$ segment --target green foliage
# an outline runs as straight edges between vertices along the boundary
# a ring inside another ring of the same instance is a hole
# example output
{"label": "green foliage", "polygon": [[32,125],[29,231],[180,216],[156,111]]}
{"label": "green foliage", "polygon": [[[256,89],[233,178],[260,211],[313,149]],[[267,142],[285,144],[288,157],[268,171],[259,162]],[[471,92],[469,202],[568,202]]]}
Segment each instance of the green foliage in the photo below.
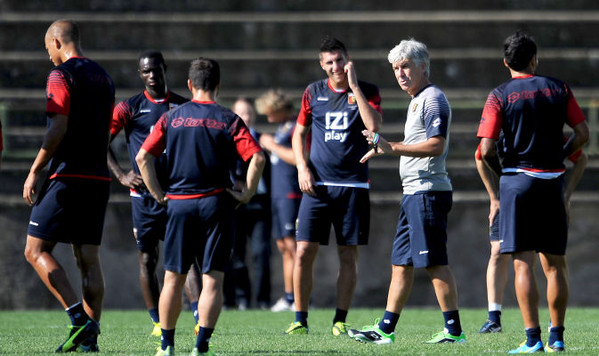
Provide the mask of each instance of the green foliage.
{"label": "green foliage", "polygon": [[[431,335],[443,329],[443,319],[439,309],[408,308],[401,316],[396,332],[396,343],[389,345],[371,345],[361,344],[346,337],[333,337],[331,332],[333,309],[316,309],[310,311],[309,320],[310,334],[289,336],[282,333],[295,317],[292,312],[276,313],[265,311],[223,311],[211,342],[211,348],[219,355],[504,355],[509,350],[518,346],[525,338],[519,309],[505,309],[502,317],[504,332],[500,334],[477,334],[478,329],[485,321],[486,311],[482,309],[461,309],[461,320],[468,339],[466,344],[423,345]],[[0,355],[50,355],[66,336],[68,319],[65,313],[58,311],[1,311],[0,316]],[[153,355],[159,343],[158,338],[150,336],[152,325],[146,311],[130,311],[108,310],[103,314],[99,344],[102,355]],[[567,317],[565,337],[568,354],[593,355],[599,354],[597,335],[599,328],[599,308],[569,308]],[[179,319],[176,337],[177,355],[188,355],[195,344],[193,332],[193,318],[189,312],[183,312]],[[352,309],[347,319],[356,329],[372,323],[376,317],[382,317],[382,309]],[[547,309],[541,309],[543,340],[547,339],[546,325],[549,319]]]}

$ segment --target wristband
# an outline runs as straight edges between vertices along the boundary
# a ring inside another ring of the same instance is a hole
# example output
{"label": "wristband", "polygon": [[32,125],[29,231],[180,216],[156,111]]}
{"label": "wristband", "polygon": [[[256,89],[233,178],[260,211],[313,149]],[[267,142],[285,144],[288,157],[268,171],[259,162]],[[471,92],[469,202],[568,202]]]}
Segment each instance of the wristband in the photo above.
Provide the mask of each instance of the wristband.
{"label": "wristband", "polygon": [[377,145],[380,139],[380,137],[378,133],[375,133],[373,136],[372,140],[372,144],[375,145]]}

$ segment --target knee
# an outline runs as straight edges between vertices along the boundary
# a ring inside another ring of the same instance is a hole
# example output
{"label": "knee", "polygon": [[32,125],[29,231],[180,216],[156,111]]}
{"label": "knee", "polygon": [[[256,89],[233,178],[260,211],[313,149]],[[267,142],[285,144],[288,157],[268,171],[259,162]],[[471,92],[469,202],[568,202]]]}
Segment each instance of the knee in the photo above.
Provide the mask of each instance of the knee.
{"label": "knee", "polygon": [[28,245],[26,245],[24,252],[24,254],[25,258],[28,263],[33,265],[38,258],[39,258],[40,252],[39,250],[33,248]]}

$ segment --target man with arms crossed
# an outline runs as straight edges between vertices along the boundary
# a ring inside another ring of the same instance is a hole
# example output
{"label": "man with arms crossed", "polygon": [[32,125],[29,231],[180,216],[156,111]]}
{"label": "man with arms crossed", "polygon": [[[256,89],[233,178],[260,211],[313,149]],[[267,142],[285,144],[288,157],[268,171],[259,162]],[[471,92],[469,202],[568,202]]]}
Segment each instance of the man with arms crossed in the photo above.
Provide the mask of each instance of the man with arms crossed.
{"label": "man with arms crossed", "polygon": [[[547,280],[547,299],[552,325],[545,351],[550,352],[565,350],[563,336],[565,315],[568,296],[567,268],[565,255],[567,242],[567,216],[564,201],[563,159],[576,151],[588,140],[589,132],[585,118],[568,85],[558,79],[535,75],[537,64],[537,45],[531,37],[521,32],[516,32],[504,41],[504,64],[510,72],[512,78],[489,93],[483,112],[478,132],[483,160],[500,178],[500,190],[499,232],[501,241],[501,253],[513,255],[515,274],[515,290],[523,319],[527,338],[523,344],[509,353],[526,353],[543,351],[538,312],[539,295],[534,270],[537,252]],[[574,133],[564,146],[563,140],[563,124],[573,127]],[[501,165],[498,158],[496,144],[499,139],[503,148]]]}
{"label": "man with arms crossed", "polygon": [[[160,336],[161,330],[158,311],[159,283],[156,273],[159,240],[163,240],[167,219],[166,206],[157,203],[144,186],[135,157],[144,141],[157,121],[163,113],[188,101],[189,100],[167,89],[166,72],[167,67],[161,52],[151,50],[142,52],[138,59],[138,73],[145,86],[145,91],[121,102],[115,107],[111,129],[111,142],[124,128],[132,170],[126,172],[120,167],[110,146],[108,150],[108,166],[120,183],[130,189],[133,224],[133,233],[139,252],[138,257],[140,273],[139,279],[146,306],[154,325],[151,335]],[[193,263],[188,275],[185,288],[195,320],[197,325],[197,303],[201,287],[201,281],[197,264]],[[166,178],[164,174],[166,161],[163,153],[155,162],[159,176],[159,181],[163,187]]]}
{"label": "man with arms crossed", "polygon": [[[301,107],[292,141],[298,172],[299,185],[303,195],[299,210],[296,235],[297,247],[293,278],[296,310],[295,320],[286,331],[287,334],[304,334],[308,332],[308,307],[313,284],[313,265],[320,245],[328,244],[331,223],[335,230],[340,264],[337,283],[337,306],[333,322],[332,333],[336,336],[347,333],[346,317],[352,300],[357,279],[358,245],[368,244],[370,213],[368,167],[358,161],[368,150],[368,145],[361,135],[362,130],[378,131],[382,122],[379,91],[375,85],[358,80],[354,64],[350,59],[343,43],[335,38],[326,37],[321,43],[319,56],[321,67],[329,77],[310,84],[304,92]],[[309,154],[306,148],[306,136],[311,129],[311,149]]]}
{"label": "man with arms crossed", "polygon": [[[200,328],[192,355],[213,354],[209,347],[209,341],[221,311],[223,300],[223,271],[230,257],[233,239],[233,210],[238,203],[246,203],[255,192],[266,159],[258,144],[251,136],[248,129],[240,118],[215,102],[220,85],[220,71],[218,63],[210,59],[200,58],[192,61],[189,71],[188,87],[192,94],[192,101],[163,114],[142,146],[136,158],[143,180],[153,197],[161,204],[167,204],[168,219],[164,247],[165,279],[159,302],[160,319],[162,330],[162,340],[156,356],[172,356],[174,352],[175,327],[181,308],[181,295],[187,272],[196,258],[201,266],[203,275],[203,286],[198,303]],[[242,192],[231,191],[230,171],[237,155],[249,163],[246,186]],[[166,149],[167,179],[166,196],[158,181],[154,161]]]}
{"label": "man with arms crossed", "polygon": [[363,158],[363,162],[376,155],[387,153],[400,156],[400,175],[403,187],[403,195],[396,235],[393,243],[392,260],[392,277],[389,289],[386,309],[381,321],[360,330],[350,330],[349,335],[358,341],[379,344],[394,343],[394,330],[413,286],[414,268],[425,268],[431,279],[445,322],[444,330],[434,335],[427,343],[462,343],[466,341],[460,322],[456,282],[448,262],[447,249],[447,217],[452,205],[452,187],[445,166],[445,161],[448,153],[449,129],[451,122],[451,108],[443,92],[429,81],[430,68],[428,49],[423,43],[411,39],[404,40],[389,52],[388,58],[400,87],[412,97],[408,109],[403,142],[388,142],[372,131],[364,131],[367,141],[374,146]]}
{"label": "man with arms crossed", "polygon": [[[29,223],[25,256],[46,286],[67,311],[72,323],[69,337],[55,352],[88,351],[98,351],[97,340],[104,293],[104,282],[99,254],[106,208],[108,200],[110,179],[106,159],[110,125],[114,103],[114,85],[108,74],[96,63],[82,56],[78,24],[69,20],[57,20],[48,29],[45,36],[45,45],[51,61],[57,66],[49,73],[46,90],[47,100],[46,109],[49,125],[41,148],[31,168],[23,189],[23,199],[33,207]],[[51,253],[58,242],[70,243],[81,272],[82,288],[82,302],[71,285],[63,268]],[[49,162],[48,177],[34,202],[41,171]]]}

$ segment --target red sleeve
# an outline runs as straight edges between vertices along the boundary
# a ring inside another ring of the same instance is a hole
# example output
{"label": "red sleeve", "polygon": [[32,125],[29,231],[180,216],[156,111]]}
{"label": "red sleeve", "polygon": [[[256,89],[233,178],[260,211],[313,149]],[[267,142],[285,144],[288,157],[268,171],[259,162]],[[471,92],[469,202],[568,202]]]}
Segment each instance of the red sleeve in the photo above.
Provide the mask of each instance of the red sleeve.
{"label": "red sleeve", "polygon": [[381,99],[380,94],[378,90],[375,90],[371,96],[367,98],[369,104],[378,112],[382,114],[381,101]]}
{"label": "red sleeve", "polygon": [[237,118],[236,127],[233,134],[233,138],[236,146],[236,149],[239,155],[244,161],[248,161],[253,155],[261,150],[260,146],[252,136],[249,130],[240,118]]}
{"label": "red sleeve", "polygon": [[585,117],[574,96],[571,90],[568,88],[568,101],[567,106],[568,114],[567,123],[570,127],[574,127],[584,121],[585,121]]}
{"label": "red sleeve", "polygon": [[311,105],[310,107],[311,99],[311,94],[308,87],[306,89],[303,95],[302,100],[300,111],[297,119],[297,123],[303,126],[310,126],[312,122]]}
{"label": "red sleeve", "polygon": [[130,107],[126,101],[122,101],[115,107],[113,111],[113,115],[111,125],[111,135],[115,135],[119,133],[122,129],[122,128],[128,124],[131,118],[133,113]]}
{"label": "red sleeve", "polygon": [[166,147],[165,132],[166,134],[166,123],[167,121],[164,113],[156,123],[153,129],[144,142],[141,148],[145,150],[154,156],[159,157],[162,153]]}
{"label": "red sleeve", "polygon": [[68,116],[70,112],[70,90],[66,79],[61,71],[55,69],[50,72],[47,81],[46,94],[47,98],[46,111],[47,114],[60,114]]}
{"label": "red sleeve", "polygon": [[481,160],[482,160],[481,146],[480,141],[477,147],[475,155],[475,159],[480,161]]}
{"label": "red sleeve", "polygon": [[494,93],[490,93],[488,97],[484,107],[478,130],[477,136],[481,138],[499,139],[502,123],[501,104],[499,99]]}

